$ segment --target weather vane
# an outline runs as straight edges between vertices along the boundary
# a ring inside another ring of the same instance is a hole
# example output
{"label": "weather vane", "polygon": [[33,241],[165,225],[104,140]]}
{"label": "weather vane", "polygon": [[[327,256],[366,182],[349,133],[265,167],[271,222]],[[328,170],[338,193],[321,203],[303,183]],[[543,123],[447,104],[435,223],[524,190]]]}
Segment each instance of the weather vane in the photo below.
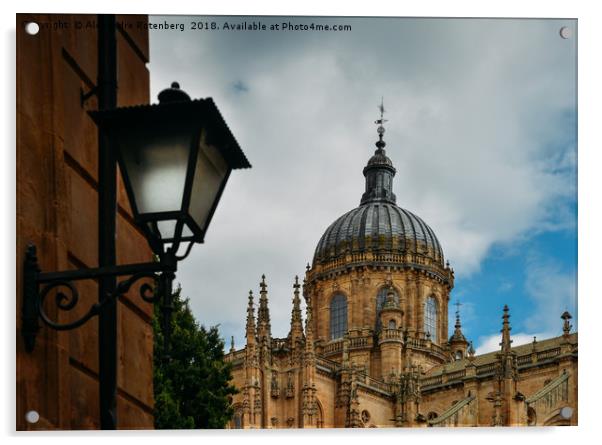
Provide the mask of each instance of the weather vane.
{"label": "weather vane", "polygon": [[381,97],[381,103],[378,107],[378,108],[380,112],[380,119],[376,120],[375,124],[379,125],[377,129],[377,131],[379,135],[381,140],[382,140],[383,135],[385,132],[384,123],[388,121],[389,120],[384,119],[383,116],[385,111],[384,106],[384,97]]}

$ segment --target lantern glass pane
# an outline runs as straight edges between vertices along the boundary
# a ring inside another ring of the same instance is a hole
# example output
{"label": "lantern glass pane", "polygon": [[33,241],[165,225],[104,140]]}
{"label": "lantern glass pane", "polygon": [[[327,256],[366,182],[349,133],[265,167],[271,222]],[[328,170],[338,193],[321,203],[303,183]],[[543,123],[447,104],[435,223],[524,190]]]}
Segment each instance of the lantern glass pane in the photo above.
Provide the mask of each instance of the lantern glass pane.
{"label": "lantern glass pane", "polygon": [[228,164],[219,151],[213,146],[201,142],[197,159],[191,194],[191,198],[189,210],[189,214],[203,231],[206,231],[209,216],[222,184],[226,177],[228,172]]}
{"label": "lantern glass pane", "polygon": [[121,141],[121,154],[133,192],[139,214],[181,210],[190,149],[190,134],[188,129],[179,129],[171,127],[169,131],[157,132],[147,128],[146,133],[137,131],[131,131],[128,136]]}
{"label": "lantern glass pane", "polygon": [[[161,235],[161,239],[173,239],[175,236],[176,219],[172,220],[163,220],[157,222],[157,227]],[[186,237],[193,236],[193,233],[186,223],[184,224],[182,230],[181,237]]]}
{"label": "lantern glass pane", "polygon": [[176,220],[167,220],[163,221],[158,221],[157,224],[162,239],[171,239],[174,237],[176,222]]}

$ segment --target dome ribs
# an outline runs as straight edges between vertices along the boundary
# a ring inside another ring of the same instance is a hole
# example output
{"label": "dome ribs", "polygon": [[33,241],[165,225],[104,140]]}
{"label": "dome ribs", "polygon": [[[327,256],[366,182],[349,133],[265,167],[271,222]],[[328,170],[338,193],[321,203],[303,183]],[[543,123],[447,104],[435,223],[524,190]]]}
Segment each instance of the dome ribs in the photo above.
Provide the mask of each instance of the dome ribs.
{"label": "dome ribs", "polygon": [[369,205],[367,209],[366,227],[364,233],[367,240],[366,247],[367,250],[374,250],[375,220],[375,210],[373,205]]}
{"label": "dome ribs", "polygon": [[386,237],[390,238],[391,234],[391,230],[390,222],[387,217],[385,207],[387,206],[383,204],[378,204],[375,209],[378,216],[378,226],[375,249],[379,252],[385,249],[386,247],[384,243]]}
{"label": "dome ribs", "polygon": [[336,256],[336,242],[337,244],[336,234],[338,226],[343,219],[349,212],[347,212],[336,220],[327,230],[328,234],[326,238],[325,243],[326,256]]}
{"label": "dome ribs", "polygon": [[321,249],[322,251],[324,241],[327,236],[328,232],[328,228],[322,236],[319,241],[315,250],[314,255],[314,263],[319,260],[319,257],[321,257]]}
{"label": "dome ribs", "polygon": [[414,231],[411,219],[407,213],[402,209],[398,207],[398,211],[404,222],[404,252],[411,252],[411,248],[410,244],[414,238]]}
{"label": "dome ribs", "polygon": [[360,250],[364,250],[366,247],[366,241],[365,237],[366,231],[366,223],[368,212],[368,208],[369,210],[370,206],[364,206],[361,217],[358,235],[358,239],[359,245]]}
{"label": "dome ribs", "polygon": [[400,208],[396,206],[392,207],[399,220],[399,240],[398,253],[404,253],[407,248],[406,243],[407,245],[406,230],[406,224],[404,223],[404,219],[401,212]]}
{"label": "dome ribs", "polygon": [[426,226],[432,238],[436,256],[439,261],[443,262],[443,256],[441,247],[439,242],[433,230],[430,226]]}
{"label": "dome ribs", "polygon": [[[428,253],[429,247],[431,244],[434,248],[434,244],[430,235],[426,227],[426,225],[420,218],[415,215],[413,215],[415,219],[420,227],[420,231],[421,239],[423,238],[426,252],[424,253]],[[429,244],[427,237],[431,239]],[[420,253],[418,251],[418,249],[416,253]]]}
{"label": "dome ribs", "polygon": [[363,211],[354,211],[352,216],[350,220],[350,223],[347,229],[347,239],[350,240],[352,253],[357,253],[359,250],[360,252],[358,239],[360,235],[360,227]]}
{"label": "dome ribs", "polygon": [[[396,171],[391,160],[384,151],[385,143],[382,139],[383,130],[380,134],[380,140],[376,143],[377,149],[364,168],[365,190],[360,201],[360,205],[335,220],[326,230],[319,241],[314,254],[314,264],[320,263],[325,265],[325,271],[336,269],[355,267],[356,263],[367,263],[369,256],[365,253],[372,252],[375,265],[394,263],[407,264],[408,267],[429,268],[438,274],[445,267],[442,248],[433,230],[418,216],[398,206],[393,191],[393,181]],[[346,253],[352,253],[349,258]]]}
{"label": "dome ribs", "polygon": [[393,252],[394,244],[394,238],[396,230],[391,213],[391,210],[389,205],[384,205],[386,206],[383,206],[386,213],[389,226],[390,230],[390,235],[388,240],[388,244],[387,249],[388,247],[389,251]]}
{"label": "dome ribs", "polygon": [[[336,229],[335,242],[335,255],[337,256],[345,253],[344,248],[350,244],[349,243],[348,237],[344,236],[342,239],[340,235],[341,230],[349,221],[353,216],[353,211],[348,212],[339,219],[339,223]],[[341,246],[342,242],[346,244],[346,246]]]}
{"label": "dome ribs", "polygon": [[408,210],[403,209],[399,208],[406,216],[410,223],[413,235],[414,246],[414,250],[413,253],[417,253],[418,249],[417,248],[417,234],[415,226],[413,219],[414,215],[407,211]]}
{"label": "dome ribs", "polygon": [[439,242],[433,230],[422,219],[411,212],[393,204],[372,202],[358,207],[337,218],[327,229],[318,243],[314,256],[314,264],[319,262],[324,263],[340,258],[348,252],[353,254],[370,251],[375,254],[386,253],[399,254],[410,253],[428,257],[443,266],[443,253]]}

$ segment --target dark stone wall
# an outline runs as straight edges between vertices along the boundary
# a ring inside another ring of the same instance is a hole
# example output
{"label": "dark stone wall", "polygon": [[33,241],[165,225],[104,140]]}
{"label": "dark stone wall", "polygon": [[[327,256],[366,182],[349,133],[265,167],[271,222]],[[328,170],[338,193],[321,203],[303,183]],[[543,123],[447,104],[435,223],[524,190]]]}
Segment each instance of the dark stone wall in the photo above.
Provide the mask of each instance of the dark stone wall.
{"label": "dark stone wall", "polygon": [[[79,90],[88,91],[97,81],[97,33],[94,27],[95,15],[45,15],[17,14],[17,111],[17,168],[16,269],[17,273],[16,318],[17,387],[16,426],[17,430],[36,429],[99,429],[97,334],[98,325],[96,318],[74,331],[58,332],[42,326],[33,353],[26,353],[20,332],[21,320],[22,264],[27,243],[34,243],[38,249],[38,256],[43,272],[97,266],[98,249],[97,242],[97,128],[86,112],[98,106],[94,96],[82,108]],[[133,294],[124,298],[118,303],[118,428],[153,428],[152,344],[151,306]],[[136,24],[147,21],[147,16],[117,16],[117,21],[133,24],[117,30],[118,72],[118,106],[149,103],[149,73],[146,67],[149,51],[148,31]],[[150,261],[151,253],[143,236],[133,224],[123,185],[118,179],[117,264]],[[48,312],[56,319],[66,322],[84,313],[98,297],[96,281],[84,281],[78,285],[81,299],[77,309],[59,314],[49,308]],[[38,35],[29,36],[21,25],[30,21],[46,24],[67,23],[72,25],[62,27],[42,26]],[[41,415],[38,424],[25,423],[25,412],[35,410]],[[76,30],[75,21],[89,26]]]}

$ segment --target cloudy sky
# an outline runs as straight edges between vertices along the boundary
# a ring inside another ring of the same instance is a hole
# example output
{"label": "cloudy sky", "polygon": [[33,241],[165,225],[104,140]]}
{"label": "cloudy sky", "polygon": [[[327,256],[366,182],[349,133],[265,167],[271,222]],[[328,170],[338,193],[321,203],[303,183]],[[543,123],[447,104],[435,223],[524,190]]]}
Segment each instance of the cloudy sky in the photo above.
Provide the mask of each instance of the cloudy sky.
{"label": "cloudy sky", "polygon": [[[420,215],[435,231],[457,275],[452,301],[460,300],[464,331],[481,353],[498,347],[503,304],[510,305],[515,345],[561,333],[560,315],[566,308],[576,317],[577,232],[576,169],[576,21],[548,20],[267,17],[154,17],[150,22],[184,24],[185,30],[151,30],[151,84],[153,97],[175,79],[193,97],[213,97],[254,168],[233,173],[203,245],[194,248],[189,258],[179,265],[178,278],[198,320],[205,325],[219,324],[224,339],[234,335],[237,347],[242,347],[248,289],[257,290],[262,273],[267,276],[273,335],[282,338],[288,333],[294,275],[302,276],[323,231],[339,216],[358,205],[365,184],[361,170],[371,155],[377,138],[374,122],[382,95],[387,113],[386,150],[398,171],[393,183],[398,205]],[[282,25],[350,25],[350,31],[282,30]],[[267,31],[224,30],[225,26],[245,23],[265,23]],[[191,29],[191,22],[214,26],[219,29]],[[558,31],[566,25],[572,37],[563,39]],[[280,30],[268,30],[277,23]]]}

